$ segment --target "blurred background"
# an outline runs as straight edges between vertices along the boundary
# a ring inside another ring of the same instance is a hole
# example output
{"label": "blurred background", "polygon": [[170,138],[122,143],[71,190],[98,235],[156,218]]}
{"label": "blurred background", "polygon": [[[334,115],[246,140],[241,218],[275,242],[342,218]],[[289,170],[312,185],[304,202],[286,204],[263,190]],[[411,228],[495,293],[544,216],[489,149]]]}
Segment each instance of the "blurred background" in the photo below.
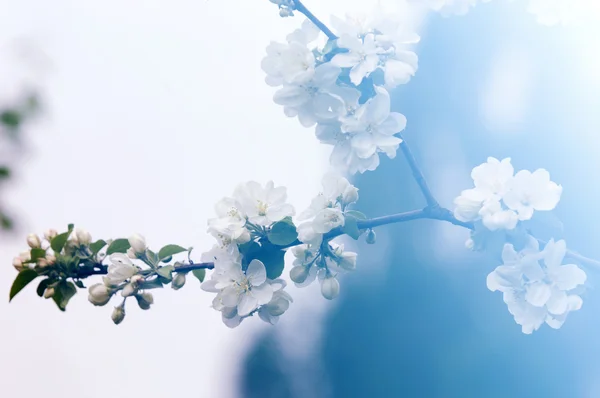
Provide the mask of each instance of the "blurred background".
{"label": "blurred background", "polygon": [[[319,145],[312,132],[286,116],[271,100],[273,90],[264,83],[260,63],[270,40],[283,40],[303,19],[281,19],[270,1],[172,1],[116,2],[23,0],[17,3],[0,0],[0,114],[17,109],[25,121],[16,126],[2,122],[1,166],[10,165],[10,175],[0,181],[0,211],[14,221],[0,237],[0,284],[7,293],[15,275],[10,259],[26,247],[24,235],[74,223],[102,239],[142,232],[152,246],[175,242],[207,250],[213,241],[204,231],[214,203],[246,179],[288,186],[289,198],[299,211],[307,206],[328,166],[328,149]],[[419,221],[379,228],[377,245],[351,242],[360,256],[357,271],[342,278],[341,297],[330,303],[321,297],[317,284],[301,290],[290,287],[296,301],[275,328],[251,319],[233,331],[221,324],[219,313],[209,308],[211,299],[193,279],[180,291],[157,291],[152,312],[129,310],[126,321],[117,328],[110,320],[111,307],[91,307],[82,291],[63,314],[28,287],[10,304],[0,302],[0,391],[10,397],[157,397],[463,397],[600,397],[599,295],[593,288],[598,278],[590,271],[583,309],[572,314],[559,332],[544,326],[532,335],[523,335],[498,294],[487,291],[484,278],[499,262],[498,258],[465,250],[466,230],[432,221]],[[412,81],[393,92],[393,108],[409,118],[405,135],[442,206],[451,207],[454,196],[471,185],[469,171],[490,156],[511,157],[516,169],[546,168],[565,189],[555,215],[565,224],[549,223],[539,233],[565,239],[570,248],[600,259],[597,242],[600,109],[600,57],[597,42],[600,29],[591,23],[544,27],[527,10],[527,1],[494,1],[476,6],[464,16],[444,18],[437,14],[406,14],[423,39],[417,49],[420,67]],[[359,210],[372,217],[421,207],[424,203],[401,156],[384,161],[378,170],[354,178],[360,190]],[[304,1],[325,22],[331,14],[371,10],[375,1]]]}

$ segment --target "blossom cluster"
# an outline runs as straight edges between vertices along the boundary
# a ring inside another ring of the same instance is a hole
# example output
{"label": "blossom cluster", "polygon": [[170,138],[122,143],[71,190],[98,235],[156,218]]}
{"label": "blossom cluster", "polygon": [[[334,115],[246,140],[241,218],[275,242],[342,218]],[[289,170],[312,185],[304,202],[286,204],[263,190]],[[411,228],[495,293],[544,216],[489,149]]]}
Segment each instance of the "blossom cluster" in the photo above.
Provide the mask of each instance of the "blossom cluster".
{"label": "blossom cluster", "polygon": [[502,254],[503,265],[497,267],[487,278],[487,285],[490,290],[502,292],[509,311],[514,317],[516,323],[521,325],[523,333],[529,334],[538,329],[544,322],[553,328],[558,329],[563,325],[569,312],[579,310],[582,305],[582,300],[575,290],[583,285],[586,280],[586,273],[575,264],[562,264],[566,251],[566,245],[564,240],[555,242],[551,239],[540,252],[538,241],[530,236],[526,246],[521,250],[517,252],[512,244],[505,244]]}
{"label": "blossom cluster", "polygon": [[518,222],[531,219],[535,211],[549,211],[554,209],[559,202],[562,192],[562,187],[551,181],[548,171],[544,169],[538,169],[533,172],[522,170],[515,174],[510,158],[506,158],[501,161],[490,156],[486,162],[474,168],[471,173],[474,184],[474,188],[463,190],[455,200],[454,216],[459,220],[467,222],[481,220],[484,226],[492,231],[500,229],[512,230],[516,227]]}
{"label": "blossom cluster", "polygon": [[267,73],[266,81],[270,86],[280,87],[274,96],[274,102],[284,107],[284,113],[289,117],[296,117],[305,128],[315,126],[316,136],[322,143],[333,146],[331,164],[341,171],[353,174],[376,169],[379,164],[379,152],[393,158],[402,140],[394,135],[400,132],[406,127],[406,119],[402,114],[391,111],[390,95],[387,90],[408,82],[417,70],[418,62],[417,55],[407,47],[419,41],[419,35],[404,30],[395,22],[382,14],[372,19],[348,17],[344,20],[332,16],[332,25],[339,36],[329,39],[323,47],[314,44],[319,38],[319,29],[307,19],[300,28],[287,36],[287,43],[272,42],[267,48],[267,55],[262,62],[262,68]]}
{"label": "blossom cluster", "polygon": [[202,260],[214,263],[214,269],[209,279],[203,282],[202,289],[216,294],[211,307],[221,312],[223,322],[230,327],[237,327],[244,319],[256,314],[267,323],[275,324],[293,300],[285,290],[286,282],[280,278],[283,270],[285,250],[290,246],[296,258],[289,277],[299,286],[306,286],[319,276],[323,296],[331,300],[339,294],[339,283],[336,278],[340,270],[353,270],[356,264],[356,253],[344,251],[343,246],[329,242],[332,238],[325,238],[326,234],[336,228],[344,226],[348,214],[347,206],[358,199],[358,190],[343,177],[330,173],[323,178],[324,192],[313,199],[311,206],[298,217],[303,222],[296,227],[292,220],[296,210],[286,202],[287,196],[285,187],[275,187],[272,181],[263,186],[253,181],[238,185],[232,196],[221,199],[215,207],[217,217],[208,221],[208,231],[218,241],[211,250],[203,254]]}

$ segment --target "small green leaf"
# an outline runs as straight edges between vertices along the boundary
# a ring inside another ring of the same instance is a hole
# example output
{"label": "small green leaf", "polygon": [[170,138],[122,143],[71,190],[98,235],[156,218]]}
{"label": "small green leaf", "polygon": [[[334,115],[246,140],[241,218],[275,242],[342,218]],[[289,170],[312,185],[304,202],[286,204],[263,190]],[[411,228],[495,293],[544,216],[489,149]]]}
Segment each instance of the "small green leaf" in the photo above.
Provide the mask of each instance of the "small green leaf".
{"label": "small green leaf", "polygon": [[196,269],[192,271],[192,273],[200,282],[201,284],[204,280],[206,275],[206,270],[204,269]]}
{"label": "small green leaf", "polygon": [[6,166],[0,166],[0,179],[2,179],[10,177],[10,169]]}
{"label": "small green leaf", "polygon": [[32,248],[30,252],[31,256],[31,260],[28,262],[35,263],[38,259],[43,258],[46,256],[46,252],[44,249],[38,248],[34,248],[33,250]]}
{"label": "small green leaf", "polygon": [[359,211],[353,210],[349,210],[344,213],[345,216],[351,216],[357,219],[358,220],[365,220],[367,219],[366,215]]}
{"label": "small green leaf", "polygon": [[39,297],[42,297],[47,287],[50,282],[50,279],[48,278],[43,280],[39,283],[39,284],[36,291]]}
{"label": "small green leaf", "polygon": [[72,232],[74,228],[74,224],[73,223],[69,223],[71,224],[68,224],[68,232]]}
{"label": "small green leaf", "polygon": [[249,241],[249,242],[242,244],[238,245],[238,248],[243,257],[251,257],[256,253],[260,251],[261,247],[257,242],[253,241]]}
{"label": "small green leaf", "polygon": [[77,287],[84,289],[85,287],[84,283],[81,280],[77,280],[74,282]]}
{"label": "small green leaf", "polygon": [[178,245],[172,244],[163,247],[159,250],[158,257],[161,260],[166,259],[166,258],[176,254],[188,251],[189,250]]}
{"label": "small green leaf", "polygon": [[65,232],[54,237],[51,242],[51,247],[55,253],[60,253],[64,247],[71,233],[72,232]]}
{"label": "small green leaf", "polygon": [[129,248],[131,247],[127,239],[115,239],[109,246],[107,250],[107,255],[110,255],[114,253],[126,253]]}
{"label": "small green leaf", "polygon": [[253,258],[259,259],[265,266],[268,279],[275,279],[279,277],[283,272],[285,264],[284,259],[285,251],[276,246],[266,243],[261,247],[261,251]]}
{"label": "small green leaf", "polygon": [[159,259],[158,255],[151,250],[150,249],[146,249],[145,255],[147,260],[148,260],[150,266],[154,268],[158,265],[159,261]]}
{"label": "small green leaf", "polygon": [[360,237],[361,233],[357,225],[357,219],[354,217],[350,216],[346,216],[344,225],[342,229],[343,233],[344,233],[356,240]]}
{"label": "small green leaf", "polygon": [[62,280],[56,287],[54,295],[52,297],[54,301],[58,307],[61,311],[65,311],[68,303],[71,298],[77,293],[77,289],[73,283]]}
{"label": "small green leaf", "polygon": [[[140,285],[140,289],[146,289],[163,288],[163,284],[160,279],[162,279],[160,277],[153,280],[144,282]],[[169,281],[164,282],[168,284]]]}
{"label": "small green leaf", "polygon": [[170,281],[172,280],[172,273],[174,269],[174,265],[166,265],[168,266],[164,266],[157,269],[156,272],[159,276]]}
{"label": "small green leaf", "polygon": [[90,245],[90,250],[91,250],[93,255],[97,254],[100,250],[106,246],[107,242],[103,240],[99,240],[91,244]]}
{"label": "small green leaf", "polygon": [[14,110],[5,110],[0,113],[0,124],[4,125],[8,128],[15,129],[19,127],[22,121],[22,115],[18,111]]}
{"label": "small green leaf", "polygon": [[0,227],[5,230],[9,230],[13,228],[13,222],[11,218],[4,214],[0,214]]}
{"label": "small green leaf", "polygon": [[9,302],[25,287],[32,281],[38,277],[37,272],[31,269],[25,269],[18,274],[11,287],[10,292],[9,298]]}
{"label": "small green leaf", "polygon": [[285,220],[274,223],[267,235],[270,242],[275,245],[281,246],[285,246],[290,244],[294,242],[297,238],[298,234],[296,228],[292,222]]}

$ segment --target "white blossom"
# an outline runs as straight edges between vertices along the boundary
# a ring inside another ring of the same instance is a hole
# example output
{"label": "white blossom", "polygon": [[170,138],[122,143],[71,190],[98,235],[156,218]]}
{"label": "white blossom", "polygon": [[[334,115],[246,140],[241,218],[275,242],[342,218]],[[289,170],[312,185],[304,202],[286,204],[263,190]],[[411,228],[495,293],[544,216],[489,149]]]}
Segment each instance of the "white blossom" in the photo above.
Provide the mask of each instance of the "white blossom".
{"label": "white blossom", "polygon": [[351,135],[350,144],[358,157],[363,159],[367,159],[376,156],[377,152],[384,152],[390,158],[394,158],[397,150],[402,140],[394,135],[402,131],[406,126],[406,118],[402,114],[395,112],[390,112],[390,97],[388,91],[380,87],[376,87],[376,96],[370,99],[364,104],[352,115],[347,116],[341,119],[342,123],[342,131]]}
{"label": "white blossom", "polygon": [[560,200],[562,192],[562,187],[551,181],[548,171],[544,169],[538,169],[532,173],[527,170],[519,171],[508,184],[509,190],[503,198],[507,206],[517,212],[520,220],[527,220],[532,218],[534,210],[550,211],[554,209]]}
{"label": "white blossom", "polygon": [[281,279],[277,279],[270,282],[273,290],[273,298],[266,304],[261,306],[258,311],[259,317],[264,321],[273,325],[277,323],[280,316],[284,314],[288,310],[290,305],[293,301],[292,297],[283,289],[286,287],[286,282]]}
{"label": "white blossom", "polygon": [[27,243],[29,246],[29,247],[33,249],[42,247],[41,246],[41,241],[39,237],[35,234],[29,234],[27,237]]}
{"label": "white blossom", "polygon": [[48,230],[44,232],[44,237],[47,241],[51,242],[53,238],[55,238],[58,234],[58,232],[54,229],[48,229]]}
{"label": "white blossom", "polygon": [[81,229],[77,229],[75,233],[80,244],[84,245],[88,245],[91,243],[92,239],[91,234],[87,231]]}
{"label": "white blossom", "polygon": [[107,275],[103,279],[105,284],[108,286],[116,286],[124,282],[128,279],[132,277],[137,273],[138,269],[126,255],[121,253],[114,253],[110,255],[109,259],[112,263],[108,266]]}
{"label": "white blossom", "polygon": [[379,54],[384,50],[376,45],[374,34],[369,34],[362,38],[353,37],[347,34],[344,34],[336,40],[339,47],[347,49],[349,52],[339,53],[334,56],[331,61],[332,64],[343,68],[351,68],[350,73],[350,79],[353,84],[358,85],[362,82],[363,78],[367,76],[376,69],[379,63]]}
{"label": "white blossom", "polygon": [[[534,238],[530,237],[528,245],[518,253],[511,244],[505,244],[502,256],[504,264],[496,268],[487,278],[487,286],[492,292],[497,290],[502,292],[509,311],[514,317],[516,323],[521,325],[523,333],[529,334],[538,329],[545,322],[551,327],[557,329],[561,327],[570,311],[580,310],[582,303],[581,297],[571,291],[586,282],[586,273],[574,264],[561,265],[566,253],[566,245],[564,241],[555,242],[551,240],[542,251],[539,251],[538,243]],[[539,264],[542,259],[544,264]]]}
{"label": "white blossom", "polygon": [[238,201],[247,217],[248,221],[256,225],[268,226],[286,217],[295,215],[295,211],[292,205],[286,203],[287,197],[287,191],[285,187],[274,187],[274,183],[270,181],[263,187],[257,182],[251,181],[244,184],[240,184],[236,189],[233,196]]}
{"label": "white blossom", "polygon": [[330,275],[320,280],[321,288],[321,292],[324,298],[331,300],[335,298],[339,295],[340,287],[339,282],[335,276]]}
{"label": "white blossom", "polygon": [[214,236],[222,247],[226,247],[233,244],[241,243],[245,243],[249,241],[251,237],[249,231],[245,228],[246,220],[246,216],[242,209],[242,206],[236,199],[227,197],[220,200],[214,207],[218,217],[208,220],[208,232]]}
{"label": "white blossom", "polygon": [[310,127],[319,122],[325,122],[335,120],[344,113],[344,101],[336,95],[332,93],[335,89],[336,82],[341,71],[339,67],[335,66],[330,63],[325,63],[316,67],[314,74],[310,80],[296,84],[284,84],[275,94],[273,98],[275,103],[283,105],[285,114],[289,117],[298,117],[301,124],[305,127]]}

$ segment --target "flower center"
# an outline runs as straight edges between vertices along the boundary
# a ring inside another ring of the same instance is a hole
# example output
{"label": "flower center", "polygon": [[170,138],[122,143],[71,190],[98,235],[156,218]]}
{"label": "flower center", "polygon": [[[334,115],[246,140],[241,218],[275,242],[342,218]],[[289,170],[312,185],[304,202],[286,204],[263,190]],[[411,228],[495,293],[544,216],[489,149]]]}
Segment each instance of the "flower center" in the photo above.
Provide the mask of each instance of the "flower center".
{"label": "flower center", "polygon": [[258,215],[261,216],[266,216],[266,213],[268,209],[268,204],[259,200],[257,200],[258,204],[257,202]]}

